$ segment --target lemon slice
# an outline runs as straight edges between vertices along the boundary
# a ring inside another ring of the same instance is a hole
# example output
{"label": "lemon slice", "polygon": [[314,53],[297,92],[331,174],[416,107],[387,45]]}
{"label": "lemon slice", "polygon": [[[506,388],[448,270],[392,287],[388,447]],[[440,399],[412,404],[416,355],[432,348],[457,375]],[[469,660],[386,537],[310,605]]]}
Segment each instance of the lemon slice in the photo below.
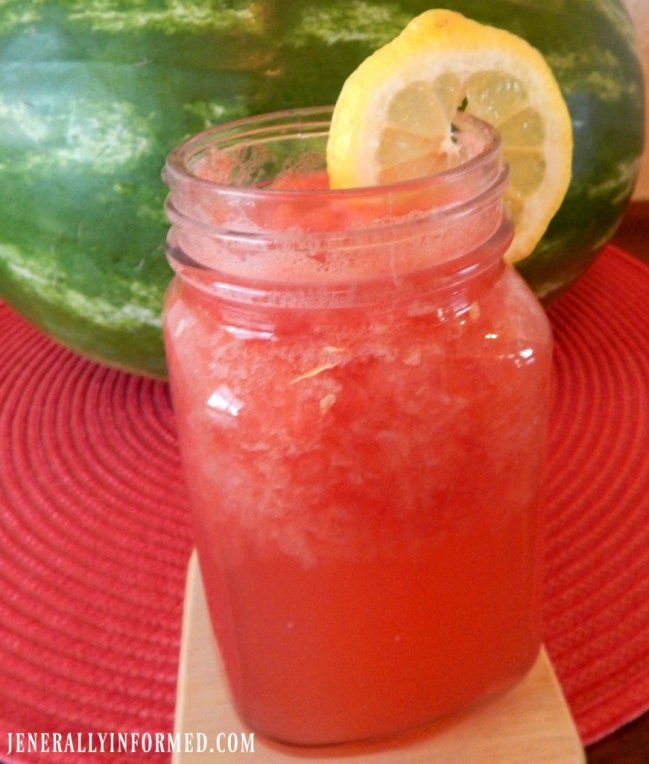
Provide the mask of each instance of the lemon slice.
{"label": "lemon slice", "polygon": [[356,187],[401,181],[444,170],[462,161],[453,134],[458,109],[492,124],[499,130],[511,175],[504,203],[515,222],[516,233],[505,258],[512,263],[530,255],[561,203],[570,184],[572,157],[572,127],[569,112],[552,72],[542,55],[523,39],[504,30],[484,25],[449,10],[430,10],[413,19],[399,36],[367,58],[346,80],[335,107],[327,147],[327,165],[332,188]]}

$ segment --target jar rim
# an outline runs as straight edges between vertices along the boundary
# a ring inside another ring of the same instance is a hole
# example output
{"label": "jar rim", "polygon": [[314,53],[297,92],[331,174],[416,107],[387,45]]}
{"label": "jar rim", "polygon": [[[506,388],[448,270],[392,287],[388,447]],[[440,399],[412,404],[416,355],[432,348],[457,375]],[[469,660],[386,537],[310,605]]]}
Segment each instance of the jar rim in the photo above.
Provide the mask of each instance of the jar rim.
{"label": "jar rim", "polygon": [[[453,122],[473,152],[469,159],[436,174],[388,184],[332,190],[326,186],[269,187],[286,169],[307,177],[313,163],[318,176],[325,170],[323,148],[334,107],[322,106],[274,112],[217,125],[191,137],[171,151],[162,176],[170,188],[165,210],[172,226],[167,239],[167,258],[175,272],[231,297],[235,292],[245,301],[257,299],[258,291],[288,295],[315,288],[338,294],[343,304],[364,290],[371,301],[388,291],[403,290],[412,277],[417,282],[421,273],[428,273],[430,287],[464,281],[499,262],[511,238],[512,225],[501,204],[508,174],[499,134],[492,126],[463,113]],[[239,171],[249,186],[216,182],[213,177],[237,180]]]}
{"label": "jar rim", "polygon": [[501,139],[497,130],[489,124],[469,115],[460,114],[459,118],[463,123],[479,126],[485,137],[485,143],[479,153],[462,163],[439,172],[410,179],[381,184],[334,189],[326,188],[275,188],[267,186],[239,185],[218,182],[204,177],[191,171],[190,162],[195,155],[208,146],[219,148],[217,141],[234,142],[249,135],[259,141],[266,133],[270,137],[281,126],[286,134],[291,130],[309,125],[315,128],[328,129],[334,106],[326,105],[275,111],[260,115],[244,117],[213,126],[197,133],[172,148],[165,163],[162,174],[164,182],[170,187],[176,182],[188,181],[204,189],[209,189],[214,193],[242,198],[265,199],[292,198],[307,195],[315,199],[322,198],[348,200],[356,198],[363,199],[394,193],[399,194],[408,193],[463,180],[495,160],[501,150]]}

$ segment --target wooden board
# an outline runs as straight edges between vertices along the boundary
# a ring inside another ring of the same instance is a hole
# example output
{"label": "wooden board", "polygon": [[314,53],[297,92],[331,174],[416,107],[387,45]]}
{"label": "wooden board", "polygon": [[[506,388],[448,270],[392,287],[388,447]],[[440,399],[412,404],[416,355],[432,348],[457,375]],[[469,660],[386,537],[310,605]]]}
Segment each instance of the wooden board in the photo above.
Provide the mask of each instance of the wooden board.
{"label": "wooden board", "polygon": [[[525,680],[508,693],[470,710],[424,728],[389,743],[306,748],[281,745],[254,735],[254,761],[258,764],[338,764],[425,764],[584,764],[585,756],[567,706],[547,656],[543,650],[537,663]],[[186,593],[177,695],[175,733],[205,733],[211,748],[219,733],[226,733],[219,740],[223,744],[231,732],[249,735],[250,730],[241,723],[232,707],[210,628],[200,574],[194,553],[189,565]],[[207,749],[204,753],[175,752],[171,764],[187,764],[198,759],[219,761],[251,755],[240,752],[228,754]]]}
{"label": "wooden board", "polygon": [[[645,89],[644,98],[646,115],[649,115],[649,2],[645,0],[624,0],[624,4],[629,12],[634,25],[638,50],[645,81]],[[638,180],[633,199],[638,200],[649,200],[649,119],[645,118],[645,146],[641,161]]]}

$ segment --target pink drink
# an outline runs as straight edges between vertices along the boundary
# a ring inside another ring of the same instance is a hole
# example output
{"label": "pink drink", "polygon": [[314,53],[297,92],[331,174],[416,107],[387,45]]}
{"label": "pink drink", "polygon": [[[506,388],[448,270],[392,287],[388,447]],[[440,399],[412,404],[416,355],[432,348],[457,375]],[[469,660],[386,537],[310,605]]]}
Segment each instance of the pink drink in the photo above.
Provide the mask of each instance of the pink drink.
{"label": "pink drink", "polygon": [[[167,297],[165,329],[173,396],[201,566],[213,624],[236,705],[243,719],[258,731],[288,742],[312,744],[385,736],[449,712],[514,683],[532,666],[539,649],[538,559],[540,482],[545,436],[550,337],[545,315],[517,274],[500,262],[511,232],[501,212],[502,174],[498,147],[490,133],[472,123],[465,128],[480,133],[480,155],[442,179],[347,194],[309,188],[316,176],[298,171],[300,191],[280,191],[277,186],[244,194],[205,181],[205,175],[229,173],[240,159],[212,149],[223,141],[223,128],[171,157],[166,174],[171,186],[169,254],[177,275]],[[322,111],[302,112],[301,141],[322,129]]]}

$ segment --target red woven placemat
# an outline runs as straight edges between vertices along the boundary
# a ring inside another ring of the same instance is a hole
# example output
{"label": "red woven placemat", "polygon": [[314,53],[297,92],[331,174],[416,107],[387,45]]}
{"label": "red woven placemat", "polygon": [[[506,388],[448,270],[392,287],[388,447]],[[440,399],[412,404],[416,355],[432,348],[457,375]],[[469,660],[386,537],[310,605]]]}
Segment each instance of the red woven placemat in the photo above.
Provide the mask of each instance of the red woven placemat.
{"label": "red woven placemat", "polygon": [[649,709],[649,267],[617,249],[609,246],[584,278],[549,310],[555,336],[555,379],[551,426],[545,571],[545,640],[585,743],[595,741]]}
{"label": "red woven placemat", "polygon": [[[184,578],[191,543],[171,406],[166,385],[97,366],[52,343],[0,304],[0,703],[0,758],[7,752],[6,731],[113,731],[166,732],[172,729]],[[586,276],[550,309],[556,344],[548,487],[548,528],[545,561],[545,639],[585,743],[595,740],[649,709],[649,268],[609,246]],[[134,761],[135,755],[67,754],[22,755],[26,761]],[[142,761],[168,757],[141,753]]]}

